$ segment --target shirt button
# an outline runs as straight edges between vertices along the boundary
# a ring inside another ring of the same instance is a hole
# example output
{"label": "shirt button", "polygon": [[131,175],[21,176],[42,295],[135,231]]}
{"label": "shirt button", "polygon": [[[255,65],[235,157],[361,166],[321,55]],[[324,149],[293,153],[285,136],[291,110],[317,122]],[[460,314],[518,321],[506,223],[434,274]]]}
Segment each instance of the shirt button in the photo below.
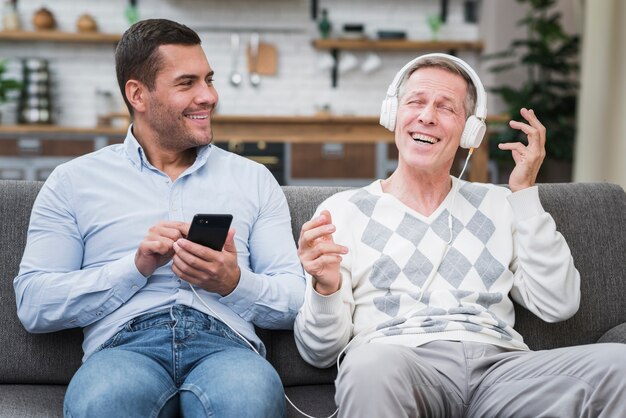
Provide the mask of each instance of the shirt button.
{"label": "shirt button", "polygon": [[138,286],[136,285],[134,285],[130,288],[133,290],[137,290],[138,288]]}
{"label": "shirt button", "polygon": [[103,312],[102,314],[102,311],[99,311],[95,314],[98,316],[102,316]]}

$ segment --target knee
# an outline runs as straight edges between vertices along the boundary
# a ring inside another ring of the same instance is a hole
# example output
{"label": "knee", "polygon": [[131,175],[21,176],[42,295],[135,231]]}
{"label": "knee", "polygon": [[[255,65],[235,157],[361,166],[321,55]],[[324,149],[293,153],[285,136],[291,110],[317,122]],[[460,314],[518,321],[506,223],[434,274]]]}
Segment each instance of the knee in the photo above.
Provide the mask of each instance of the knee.
{"label": "knee", "polygon": [[600,344],[594,344],[591,346],[597,346],[594,352],[594,368],[608,380],[609,379],[623,388],[626,388],[626,380],[622,377],[626,375],[626,361],[619,361],[619,359],[626,359],[626,344],[614,343],[602,343]]}
{"label": "knee", "polygon": [[228,375],[222,377],[218,383],[206,387],[200,382],[187,382],[181,386],[180,398],[182,411],[195,411],[204,410],[206,415],[214,416],[237,417],[256,417],[279,418],[285,416],[286,407],[282,382],[277,372],[266,360],[256,363],[252,367],[245,368],[234,367]]}
{"label": "knee", "polygon": [[66,417],[103,417],[109,414],[113,405],[119,405],[123,404],[125,399],[132,397],[128,387],[117,382],[113,382],[101,376],[95,379],[88,379],[84,378],[79,374],[72,379],[65,394],[64,403],[64,413]]}
{"label": "knee", "polygon": [[258,367],[242,377],[236,386],[239,391],[252,403],[264,403],[269,400],[272,403],[279,403],[284,404],[284,391],[281,379],[276,371],[268,362],[263,362],[262,367]]}
{"label": "knee", "polygon": [[349,353],[341,364],[336,384],[338,392],[370,393],[379,390],[392,386],[396,380],[400,378],[399,368],[393,366],[398,357],[398,351],[400,351],[405,347],[390,346],[379,344],[366,344],[356,348]]}
{"label": "knee", "polygon": [[64,398],[64,415],[70,417],[106,417],[127,415],[131,411],[149,416],[152,412],[164,406],[176,394],[176,389],[170,379],[159,369],[151,363],[147,363],[136,356],[132,357],[132,362],[128,361],[126,353],[105,353],[101,355],[97,353],[81,366],[71,380]]}

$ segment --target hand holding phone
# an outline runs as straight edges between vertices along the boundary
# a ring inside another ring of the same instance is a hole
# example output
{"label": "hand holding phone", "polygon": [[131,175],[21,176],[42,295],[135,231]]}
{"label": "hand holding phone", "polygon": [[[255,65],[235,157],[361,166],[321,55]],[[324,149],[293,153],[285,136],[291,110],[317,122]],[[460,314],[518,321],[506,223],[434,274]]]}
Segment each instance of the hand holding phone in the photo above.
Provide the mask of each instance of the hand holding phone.
{"label": "hand holding phone", "polygon": [[196,214],[193,219],[187,237],[188,240],[210,248],[216,251],[222,251],[233,217],[229,214]]}

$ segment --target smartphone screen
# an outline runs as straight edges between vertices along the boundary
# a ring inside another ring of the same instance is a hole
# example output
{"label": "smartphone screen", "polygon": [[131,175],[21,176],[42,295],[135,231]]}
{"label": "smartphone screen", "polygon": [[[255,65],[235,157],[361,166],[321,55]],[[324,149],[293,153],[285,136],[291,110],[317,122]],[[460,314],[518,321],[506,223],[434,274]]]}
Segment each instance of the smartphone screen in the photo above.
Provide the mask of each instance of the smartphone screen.
{"label": "smartphone screen", "polygon": [[190,227],[187,239],[217,251],[222,251],[233,217],[229,214],[196,214],[193,219]]}

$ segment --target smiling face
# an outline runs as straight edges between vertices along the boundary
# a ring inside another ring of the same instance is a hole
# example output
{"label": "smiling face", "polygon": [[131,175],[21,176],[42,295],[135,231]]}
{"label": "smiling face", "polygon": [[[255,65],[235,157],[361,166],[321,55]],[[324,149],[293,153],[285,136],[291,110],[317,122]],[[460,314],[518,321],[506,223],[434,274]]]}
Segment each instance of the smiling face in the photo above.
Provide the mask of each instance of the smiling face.
{"label": "smiling face", "polygon": [[143,85],[142,92],[143,98],[141,107],[135,109],[136,124],[143,136],[142,140],[150,140],[164,150],[179,152],[210,143],[212,139],[211,116],[218,101],[218,95],[212,83],[213,72],[200,45],[161,45],[159,49],[161,68],[156,76],[154,88],[151,90]]}
{"label": "smiling face", "polygon": [[399,98],[395,134],[395,141],[399,151],[399,169],[430,173],[434,175],[448,175],[458,147],[466,118],[464,103],[467,92],[467,83],[464,78],[447,70],[435,67],[425,67],[415,71],[407,80],[402,94]]}

